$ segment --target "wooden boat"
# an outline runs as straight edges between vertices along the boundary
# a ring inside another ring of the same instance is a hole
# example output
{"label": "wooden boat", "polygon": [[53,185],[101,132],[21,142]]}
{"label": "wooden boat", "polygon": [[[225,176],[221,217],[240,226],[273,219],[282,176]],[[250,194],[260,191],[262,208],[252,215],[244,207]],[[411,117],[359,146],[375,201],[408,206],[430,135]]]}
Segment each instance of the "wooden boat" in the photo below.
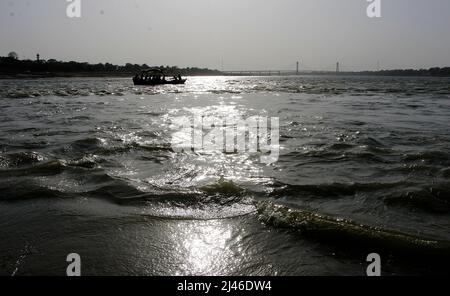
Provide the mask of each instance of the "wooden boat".
{"label": "wooden boat", "polygon": [[137,78],[133,78],[134,85],[148,85],[152,86],[154,85],[158,85],[173,84],[171,85],[184,84],[187,80],[188,79],[174,80],[176,79],[166,80],[161,80],[157,81],[147,80]]}
{"label": "wooden boat", "polygon": [[174,75],[172,79],[166,79],[166,75],[159,69],[153,69],[151,70],[147,70],[143,71],[139,74],[137,74],[133,77],[133,81],[134,85],[145,85],[152,86],[169,84],[174,85],[184,84],[187,79],[182,79],[180,74]]}

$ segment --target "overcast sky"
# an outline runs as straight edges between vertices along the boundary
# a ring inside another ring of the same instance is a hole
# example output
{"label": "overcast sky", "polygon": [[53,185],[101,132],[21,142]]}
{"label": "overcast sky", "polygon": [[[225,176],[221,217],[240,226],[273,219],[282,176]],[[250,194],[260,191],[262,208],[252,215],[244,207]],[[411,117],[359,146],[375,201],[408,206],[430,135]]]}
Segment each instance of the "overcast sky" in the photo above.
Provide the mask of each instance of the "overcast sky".
{"label": "overcast sky", "polygon": [[378,61],[381,68],[428,68],[434,66],[450,66],[450,0],[382,0],[382,18],[367,18],[366,9],[369,4],[366,0],[138,0],[81,0],[81,19],[71,19],[66,16],[67,0],[0,0],[0,55],[6,55],[11,51],[16,51],[21,58],[34,58],[37,52],[45,59],[70,60],[122,64],[127,62],[154,65],[198,66],[221,69],[223,60],[224,70],[276,70],[295,69],[296,60],[300,60],[302,69],[333,70],[337,61],[341,61],[341,70],[376,70]]}

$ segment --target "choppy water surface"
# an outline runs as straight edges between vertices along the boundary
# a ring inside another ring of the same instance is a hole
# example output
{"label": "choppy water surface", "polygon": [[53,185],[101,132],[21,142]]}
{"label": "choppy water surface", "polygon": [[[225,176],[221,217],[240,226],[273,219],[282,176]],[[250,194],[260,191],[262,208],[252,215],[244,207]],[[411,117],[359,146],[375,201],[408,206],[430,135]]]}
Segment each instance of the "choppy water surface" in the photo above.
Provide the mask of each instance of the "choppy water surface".
{"label": "choppy water surface", "polygon": [[[311,77],[191,77],[185,86],[134,87],[129,79],[84,78],[0,81],[0,274],[9,275],[49,274],[65,275],[67,254],[75,252],[81,254],[83,274],[170,275],[364,275],[366,268],[365,256],[370,252],[382,253],[384,274],[423,274],[444,273],[450,237],[450,79],[441,78]],[[176,153],[171,147],[174,120],[179,117],[196,115],[221,117],[261,115],[280,118],[280,156],[278,162],[268,165],[260,163],[258,155],[248,153]],[[412,256],[404,256],[418,245],[420,249]]]}

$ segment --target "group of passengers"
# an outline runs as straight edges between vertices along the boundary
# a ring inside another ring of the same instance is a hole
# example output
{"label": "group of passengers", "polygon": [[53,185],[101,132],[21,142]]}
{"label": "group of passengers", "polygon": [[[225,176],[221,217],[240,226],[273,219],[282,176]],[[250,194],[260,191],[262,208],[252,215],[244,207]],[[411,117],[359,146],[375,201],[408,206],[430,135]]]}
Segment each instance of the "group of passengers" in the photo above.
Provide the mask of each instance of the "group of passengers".
{"label": "group of passengers", "polygon": [[[166,76],[164,75],[155,74],[151,75],[146,73],[142,73],[140,74],[136,74],[134,78],[134,80],[149,82],[154,83],[162,83],[166,82]],[[181,81],[182,79],[181,74],[177,74],[179,75],[174,75],[173,78],[174,81]]]}

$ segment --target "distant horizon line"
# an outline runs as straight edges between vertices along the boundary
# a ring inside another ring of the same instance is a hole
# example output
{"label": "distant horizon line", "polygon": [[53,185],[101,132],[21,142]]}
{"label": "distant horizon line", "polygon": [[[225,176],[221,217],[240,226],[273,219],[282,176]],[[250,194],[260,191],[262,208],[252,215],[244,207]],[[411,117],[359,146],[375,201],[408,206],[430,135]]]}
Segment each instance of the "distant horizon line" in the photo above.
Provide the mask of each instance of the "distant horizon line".
{"label": "distant horizon line", "polygon": [[[115,64],[111,62],[99,62],[91,63],[93,62],[71,60],[67,61],[54,59],[55,58],[41,59],[38,53],[35,60],[27,58],[21,59],[17,56],[17,60],[21,61],[42,62],[54,61],[62,63],[69,63],[73,62],[81,64],[96,65],[110,65],[120,67],[126,67],[127,65],[138,66],[144,68],[172,68],[185,69],[194,68],[215,71],[227,74],[236,73],[236,74],[251,73],[274,73],[272,74],[280,73],[285,75],[290,73],[295,74],[329,73],[345,73],[373,73],[384,72],[407,71],[415,71],[417,72],[430,71],[434,69],[450,69],[450,66],[438,66],[426,68],[394,68],[390,69],[368,70],[341,70],[337,71],[316,69],[312,70],[298,70],[294,69],[274,70],[270,69],[262,70],[247,70],[237,69],[230,70],[224,69],[220,70],[216,68],[193,66],[184,66],[186,67],[175,65],[149,65],[146,63],[141,64],[128,62],[123,64]],[[0,58],[8,58],[14,52],[10,52],[7,56],[0,56]]]}

